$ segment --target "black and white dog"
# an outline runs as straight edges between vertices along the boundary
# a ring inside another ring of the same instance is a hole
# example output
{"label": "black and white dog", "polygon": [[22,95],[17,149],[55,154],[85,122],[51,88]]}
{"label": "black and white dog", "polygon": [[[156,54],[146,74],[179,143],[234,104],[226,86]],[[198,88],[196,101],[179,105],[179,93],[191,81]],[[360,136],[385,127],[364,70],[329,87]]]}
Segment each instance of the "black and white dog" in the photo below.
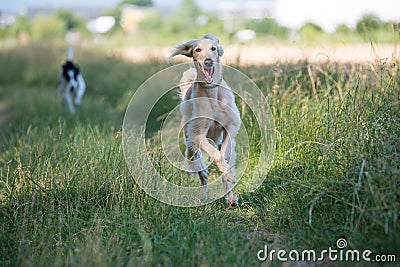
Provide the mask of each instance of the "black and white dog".
{"label": "black and white dog", "polygon": [[79,106],[81,104],[83,95],[84,95],[86,89],[86,85],[82,75],[77,65],[72,62],[73,52],[72,47],[70,47],[68,52],[68,56],[66,62],[61,66],[60,77],[58,85],[58,89],[60,93],[62,99],[62,103],[67,104],[70,111],[73,115],[75,112],[75,105]]}

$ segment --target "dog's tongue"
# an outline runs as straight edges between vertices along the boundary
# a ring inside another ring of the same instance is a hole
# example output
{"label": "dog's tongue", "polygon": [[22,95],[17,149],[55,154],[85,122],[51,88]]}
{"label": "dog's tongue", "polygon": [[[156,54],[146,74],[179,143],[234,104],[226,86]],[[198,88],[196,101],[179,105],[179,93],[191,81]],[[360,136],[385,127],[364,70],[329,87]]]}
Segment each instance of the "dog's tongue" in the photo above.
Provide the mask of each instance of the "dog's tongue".
{"label": "dog's tongue", "polygon": [[206,83],[211,84],[213,80],[212,73],[213,75],[213,69],[211,68],[204,68],[203,70],[206,82]]}

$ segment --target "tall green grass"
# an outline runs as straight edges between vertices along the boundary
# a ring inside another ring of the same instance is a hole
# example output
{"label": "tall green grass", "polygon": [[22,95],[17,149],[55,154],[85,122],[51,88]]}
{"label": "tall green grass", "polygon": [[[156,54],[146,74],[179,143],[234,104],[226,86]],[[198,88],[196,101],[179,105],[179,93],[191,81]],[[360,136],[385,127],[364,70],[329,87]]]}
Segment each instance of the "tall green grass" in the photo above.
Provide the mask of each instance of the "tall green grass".
{"label": "tall green grass", "polygon": [[[133,175],[146,178],[146,171],[138,165],[133,173],[129,172],[124,160],[121,145],[121,124],[124,110],[135,90],[145,79],[165,67],[165,63],[153,62],[137,65],[94,50],[76,50],[76,58],[85,76],[88,88],[77,116],[72,116],[60,105],[55,87],[59,65],[63,61],[66,48],[48,44],[19,47],[0,52],[0,81],[0,100],[8,106],[7,123],[1,126],[0,178],[0,264],[11,266],[45,266],[52,265],[91,266],[247,266],[260,265],[256,253],[266,245],[276,249],[313,249],[320,250],[335,246],[337,238],[347,238],[350,249],[370,249],[376,254],[396,254],[399,261],[400,241],[399,213],[400,209],[400,105],[398,61],[365,65],[313,65],[306,62],[283,65],[240,68],[255,81],[267,97],[273,112],[278,134],[277,152],[274,164],[261,187],[253,193],[244,192],[239,185],[240,205],[235,209],[227,209],[223,199],[198,208],[179,208],[166,205],[146,195],[135,183]],[[251,150],[257,153],[257,146]]]}

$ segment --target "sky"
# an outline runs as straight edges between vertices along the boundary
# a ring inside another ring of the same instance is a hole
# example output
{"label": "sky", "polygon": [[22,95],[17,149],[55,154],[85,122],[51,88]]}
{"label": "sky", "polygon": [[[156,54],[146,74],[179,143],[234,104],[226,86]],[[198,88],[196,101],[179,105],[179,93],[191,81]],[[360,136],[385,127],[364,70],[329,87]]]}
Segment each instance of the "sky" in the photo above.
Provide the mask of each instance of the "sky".
{"label": "sky", "polygon": [[365,14],[372,14],[376,15],[382,20],[387,21],[391,20],[396,21],[400,21],[400,0],[303,0],[299,1],[293,0],[277,0],[276,20],[287,27],[297,28],[307,22],[312,22],[317,24],[329,32],[334,31],[337,25],[342,23],[354,27],[357,21]]}
{"label": "sky", "polygon": [[[365,14],[373,13],[386,22],[388,20],[400,21],[400,0],[257,0],[262,1],[275,2],[276,7],[275,12],[275,17],[279,23],[285,26],[293,28],[299,28],[305,23],[312,22],[317,24],[327,31],[334,31],[337,25],[343,23],[353,27],[358,20]],[[43,7],[66,8],[74,6],[92,6],[111,7],[116,5],[121,0],[99,0],[93,1],[71,0],[0,0],[0,10],[16,12],[27,6],[36,7]],[[249,1],[255,0],[196,0],[199,6],[208,7],[212,7],[215,3],[223,1],[228,2],[233,1],[245,4]],[[177,6],[183,0],[153,0],[155,3],[164,5],[168,4]]]}
{"label": "sky", "polygon": [[6,12],[17,12],[27,6],[32,7],[46,7],[65,8],[77,6],[92,6],[111,7],[116,5],[120,0],[98,0],[94,1],[74,0],[0,0],[0,9]]}

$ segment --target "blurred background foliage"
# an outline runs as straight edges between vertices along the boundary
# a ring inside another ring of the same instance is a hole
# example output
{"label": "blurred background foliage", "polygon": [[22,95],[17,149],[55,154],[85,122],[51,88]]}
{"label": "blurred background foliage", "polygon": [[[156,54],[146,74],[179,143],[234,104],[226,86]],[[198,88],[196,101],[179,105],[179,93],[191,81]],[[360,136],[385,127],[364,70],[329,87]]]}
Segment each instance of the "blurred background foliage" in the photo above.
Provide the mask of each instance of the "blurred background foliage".
{"label": "blurred background foliage", "polygon": [[[339,24],[334,32],[326,32],[320,26],[310,22],[306,23],[298,29],[290,29],[281,25],[272,17],[256,18],[244,18],[240,16],[222,20],[215,12],[205,12],[200,9],[193,0],[184,0],[179,8],[170,14],[162,14],[154,8],[152,0],[123,0],[114,7],[104,11],[103,16],[112,16],[115,20],[114,26],[105,33],[100,34],[89,31],[87,25],[87,19],[66,9],[59,9],[51,14],[38,14],[34,16],[22,15],[17,16],[13,24],[0,27],[0,40],[12,42],[13,40],[19,42],[53,40],[64,40],[70,31],[79,33],[79,40],[97,40],[104,36],[103,40],[116,39],[121,45],[144,44],[165,45],[175,44],[177,39],[197,38],[207,32],[215,32],[224,42],[235,43],[257,43],[261,44],[272,43],[340,43],[382,42],[386,43],[397,42],[400,37],[399,33],[400,25],[399,21],[381,21],[379,17],[372,14],[366,14],[358,21],[355,27],[350,27],[344,24]],[[133,7],[146,15],[133,17],[134,28],[128,29],[123,27],[124,20],[123,15],[125,10]]]}

